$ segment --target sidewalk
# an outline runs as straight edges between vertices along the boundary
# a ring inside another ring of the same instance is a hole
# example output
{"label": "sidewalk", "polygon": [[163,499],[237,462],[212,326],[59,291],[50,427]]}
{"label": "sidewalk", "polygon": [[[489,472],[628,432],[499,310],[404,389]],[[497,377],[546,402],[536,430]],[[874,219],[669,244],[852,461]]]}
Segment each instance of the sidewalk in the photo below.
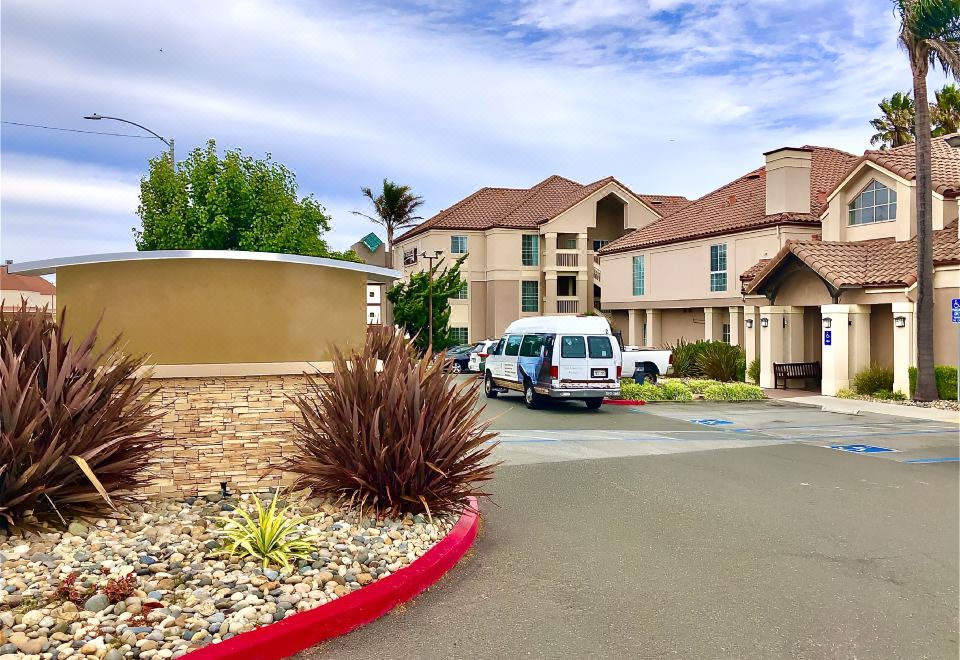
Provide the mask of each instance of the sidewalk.
{"label": "sidewalk", "polygon": [[780,400],[798,404],[819,406],[823,411],[857,415],[866,412],[921,420],[960,424],[960,415],[957,411],[869,401],[853,399],[841,399],[834,397],[818,395],[782,398]]}

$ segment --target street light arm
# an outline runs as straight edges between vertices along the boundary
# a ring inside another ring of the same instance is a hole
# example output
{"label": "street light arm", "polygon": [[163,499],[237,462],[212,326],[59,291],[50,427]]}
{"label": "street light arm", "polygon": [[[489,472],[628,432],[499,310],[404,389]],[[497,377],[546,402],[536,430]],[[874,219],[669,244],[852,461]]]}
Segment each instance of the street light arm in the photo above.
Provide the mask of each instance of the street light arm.
{"label": "street light arm", "polygon": [[163,142],[169,147],[173,146],[168,140],[159,134],[144,126],[135,122],[121,118],[96,114],[84,117],[86,119],[100,120],[101,119],[108,119],[132,125],[141,129],[149,133]]}

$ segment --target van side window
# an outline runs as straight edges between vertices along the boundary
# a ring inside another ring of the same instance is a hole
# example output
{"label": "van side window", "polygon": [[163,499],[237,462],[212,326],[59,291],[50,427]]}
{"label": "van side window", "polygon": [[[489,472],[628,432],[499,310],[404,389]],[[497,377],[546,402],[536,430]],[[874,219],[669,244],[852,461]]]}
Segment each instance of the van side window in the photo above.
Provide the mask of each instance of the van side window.
{"label": "van side window", "polygon": [[507,339],[505,347],[505,355],[510,356],[516,356],[518,355],[522,339],[522,335],[510,335]]}
{"label": "van side window", "polygon": [[524,335],[519,354],[522,357],[540,357],[544,339],[542,335]]}
{"label": "van side window", "polygon": [[494,343],[491,348],[490,353],[492,355],[501,355],[502,353],[504,343],[504,339],[502,338]]}
{"label": "van side window", "polygon": [[561,358],[586,358],[586,348],[583,336],[563,336],[561,339]]}
{"label": "van side window", "polygon": [[587,340],[590,358],[612,358],[613,356],[611,343],[609,338],[604,336],[589,336]]}

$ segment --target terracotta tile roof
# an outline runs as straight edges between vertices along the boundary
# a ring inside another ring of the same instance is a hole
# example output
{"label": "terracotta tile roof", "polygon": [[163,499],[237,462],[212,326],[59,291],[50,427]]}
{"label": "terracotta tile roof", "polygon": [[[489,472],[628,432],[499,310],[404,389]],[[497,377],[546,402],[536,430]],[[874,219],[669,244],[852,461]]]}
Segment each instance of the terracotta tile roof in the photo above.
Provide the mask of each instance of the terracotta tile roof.
{"label": "terracotta tile roof", "polygon": [[57,292],[55,285],[41,277],[15,274],[8,273],[6,264],[0,267],[0,291],[25,291],[34,292],[43,295],[53,295]]}
{"label": "terracotta tile roof", "polygon": [[539,225],[550,220],[609,183],[614,182],[649,205],[657,214],[664,215],[660,207],[674,208],[690,201],[680,196],[636,195],[612,176],[584,185],[554,174],[529,189],[499,188],[483,188],[403,234],[394,241],[398,243],[431,229],[457,229],[482,230],[496,227],[515,228],[535,228]]}
{"label": "terracotta tile roof", "polygon": [[759,261],[741,274],[739,278],[741,282],[747,283],[754,279],[754,278],[767,263],[769,263],[770,259],[764,258]]}
{"label": "terracotta tile roof", "polygon": [[[960,197],[960,150],[949,145],[946,141],[947,136],[932,139],[931,162],[933,190],[946,197]],[[900,147],[883,150],[866,151],[857,164],[863,161],[870,161],[907,180],[915,180],[916,175],[915,158],[915,145],[911,143]]]}
{"label": "terracotta tile roof", "polygon": [[836,149],[806,146],[811,152],[811,186],[810,195],[811,213],[802,214],[794,213],[766,215],[765,167],[761,167],[709,193],[660,220],[611,242],[600,252],[607,254],[736,232],[778,224],[819,224],[819,216],[825,210],[827,195],[844,177],[857,160],[856,156]]}
{"label": "terracotta tile roof", "polygon": [[692,203],[692,201],[682,196],[674,196],[637,194],[636,196],[649,206],[660,215],[664,217],[676,212]]}
{"label": "terracotta tile roof", "polygon": [[[916,281],[916,238],[899,242],[890,238],[848,242],[807,240],[803,241],[788,241],[775,257],[764,263],[759,263],[743,274],[742,280],[753,270],[752,277],[744,283],[743,291],[747,294],[757,293],[782,264],[792,258],[800,260],[835,288],[890,286],[909,286]],[[934,232],[934,265],[942,265],[960,263],[960,241],[958,237],[957,220],[943,229]]]}

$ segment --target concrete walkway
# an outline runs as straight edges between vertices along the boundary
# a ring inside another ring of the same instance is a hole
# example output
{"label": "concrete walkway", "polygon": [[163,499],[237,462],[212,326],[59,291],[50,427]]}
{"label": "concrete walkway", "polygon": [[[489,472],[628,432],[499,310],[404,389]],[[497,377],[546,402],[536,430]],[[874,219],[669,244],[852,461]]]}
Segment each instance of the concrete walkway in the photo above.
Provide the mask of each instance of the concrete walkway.
{"label": "concrete walkway", "polygon": [[880,402],[866,401],[855,399],[842,399],[834,397],[816,395],[785,398],[779,400],[797,404],[819,406],[823,411],[856,415],[866,413],[879,414],[912,419],[960,424],[960,414],[956,411]]}

